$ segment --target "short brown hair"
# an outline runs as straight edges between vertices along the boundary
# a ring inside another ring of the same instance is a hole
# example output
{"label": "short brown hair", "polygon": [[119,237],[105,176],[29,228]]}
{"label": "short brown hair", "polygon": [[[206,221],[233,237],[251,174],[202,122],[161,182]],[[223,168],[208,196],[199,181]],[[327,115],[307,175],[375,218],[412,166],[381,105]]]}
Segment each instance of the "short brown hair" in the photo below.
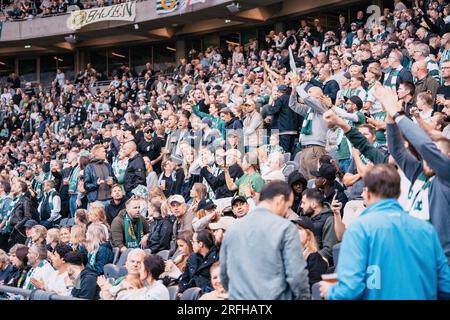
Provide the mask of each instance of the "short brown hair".
{"label": "short brown hair", "polygon": [[365,187],[367,188],[369,192],[379,197],[383,198],[393,198],[397,199],[400,195],[400,176],[397,171],[393,165],[385,164],[379,164],[370,169],[364,178]]}

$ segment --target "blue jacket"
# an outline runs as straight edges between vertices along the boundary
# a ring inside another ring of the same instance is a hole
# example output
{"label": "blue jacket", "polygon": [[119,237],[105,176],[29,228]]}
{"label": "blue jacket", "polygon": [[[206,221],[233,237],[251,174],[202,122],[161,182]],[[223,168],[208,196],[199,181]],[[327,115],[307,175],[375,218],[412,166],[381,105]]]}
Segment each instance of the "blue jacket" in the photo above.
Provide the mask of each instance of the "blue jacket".
{"label": "blue jacket", "polygon": [[344,234],[339,257],[337,269],[339,282],[330,288],[327,295],[327,299],[336,300],[346,299],[389,300],[397,299],[408,300],[436,299],[440,296],[450,296],[450,268],[434,227],[428,222],[412,217],[404,211],[396,199],[384,199],[373,204],[361,213],[361,216],[350,225]]}
{"label": "blue jacket", "polygon": [[95,262],[93,265],[89,263],[88,266],[90,269],[96,272],[100,275],[104,273],[104,269],[103,271],[105,265],[113,262],[114,257],[114,253],[113,253],[111,244],[108,242],[104,243],[101,243],[95,257]]}
{"label": "blue jacket", "polygon": [[[97,200],[97,197],[99,185],[97,183],[97,178],[93,165],[93,161],[91,161],[86,167],[84,170],[83,176],[84,180],[84,187],[87,193],[87,197],[89,202],[93,202]],[[106,162],[104,163],[108,165],[109,175],[111,178],[112,176],[115,182],[116,180],[111,165]]]}

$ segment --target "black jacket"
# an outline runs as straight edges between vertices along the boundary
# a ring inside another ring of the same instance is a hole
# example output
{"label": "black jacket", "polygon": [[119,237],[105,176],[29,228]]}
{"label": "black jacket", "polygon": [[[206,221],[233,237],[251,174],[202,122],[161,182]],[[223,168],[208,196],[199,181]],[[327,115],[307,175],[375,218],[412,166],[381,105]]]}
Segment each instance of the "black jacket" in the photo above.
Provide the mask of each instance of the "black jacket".
{"label": "black jacket", "polygon": [[[203,167],[200,172],[200,174],[208,183],[215,193],[216,199],[219,199],[233,196],[235,192],[229,190],[226,184],[225,175],[223,171],[217,176],[214,175],[207,170],[207,167]],[[234,180],[240,178],[244,173],[242,169],[238,164],[235,164],[229,167],[230,176]]]}
{"label": "black jacket", "polygon": [[268,114],[273,116],[272,123],[272,129],[279,129],[280,132],[293,131],[297,131],[300,125],[298,116],[289,106],[289,102],[290,94],[285,93],[281,96],[275,100],[274,106],[269,106]]}
{"label": "black jacket", "polygon": [[[142,140],[138,145],[138,149],[140,153],[144,156],[149,156],[150,160],[154,160],[158,158],[161,152],[161,148],[164,147],[164,142],[161,138],[157,137],[152,137],[151,141]],[[161,161],[157,162],[153,166],[154,171],[158,174],[162,173],[161,172]]]}
{"label": "black jacket", "polygon": [[227,123],[225,123],[225,126],[226,130],[233,130],[242,129],[243,127],[242,121],[235,117],[234,117]]}
{"label": "black jacket", "polygon": [[165,250],[170,250],[170,243],[172,235],[172,231],[173,227],[171,222],[169,218],[165,218],[159,217],[160,218],[155,218],[153,222],[149,225],[150,235],[147,241],[147,247],[152,250],[150,251],[155,254],[160,251]]}
{"label": "black jacket", "polygon": [[111,225],[114,218],[118,215],[121,210],[125,209],[126,198],[124,197],[118,205],[115,204],[114,200],[111,199],[109,204],[105,207],[106,216],[108,224]]}
{"label": "black jacket", "polygon": [[203,292],[208,292],[213,291],[210,274],[209,270],[213,263],[219,260],[219,252],[216,247],[212,247],[206,256],[206,258],[196,253],[192,253],[189,257],[186,264],[185,270],[180,279],[179,286],[179,293],[183,292],[187,289],[194,287],[198,287],[202,289]]}
{"label": "black jacket", "polygon": [[85,268],[80,274],[79,277],[80,284],[79,288],[74,288],[71,293],[72,297],[80,298],[84,299],[93,300],[99,300],[100,296],[99,297],[100,289],[97,283],[97,273],[93,270],[89,268]]}
{"label": "black jacket", "polygon": [[124,179],[124,184],[125,192],[128,193],[130,192],[139,185],[143,185],[146,186],[146,170],[144,161],[141,154],[137,153],[133,158],[129,159],[128,165],[125,172]]}
{"label": "black jacket", "polygon": [[25,229],[24,225],[28,220],[32,219],[31,206],[30,200],[27,196],[22,195],[19,200],[16,204],[13,210],[10,223],[11,227],[12,227],[24,235],[25,235]]}
{"label": "black jacket", "polygon": [[[307,187],[307,181],[302,174],[298,171],[295,171],[290,174],[288,178],[288,182],[289,186],[293,189],[292,187],[294,183],[299,182],[302,184],[303,189],[304,191]],[[302,198],[302,194],[296,194],[294,191],[294,199],[292,207],[292,210],[297,213],[298,213],[301,208],[300,206]]]}

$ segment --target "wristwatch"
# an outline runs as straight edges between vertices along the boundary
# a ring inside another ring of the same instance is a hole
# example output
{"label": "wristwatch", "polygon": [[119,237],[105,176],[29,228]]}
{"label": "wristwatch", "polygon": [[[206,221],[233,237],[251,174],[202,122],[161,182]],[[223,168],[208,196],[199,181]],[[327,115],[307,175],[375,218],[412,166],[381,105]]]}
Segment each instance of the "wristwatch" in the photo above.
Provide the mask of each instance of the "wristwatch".
{"label": "wristwatch", "polygon": [[406,115],[405,111],[402,110],[397,112],[392,116],[394,117],[392,117],[395,122],[396,120],[396,118],[402,115]]}

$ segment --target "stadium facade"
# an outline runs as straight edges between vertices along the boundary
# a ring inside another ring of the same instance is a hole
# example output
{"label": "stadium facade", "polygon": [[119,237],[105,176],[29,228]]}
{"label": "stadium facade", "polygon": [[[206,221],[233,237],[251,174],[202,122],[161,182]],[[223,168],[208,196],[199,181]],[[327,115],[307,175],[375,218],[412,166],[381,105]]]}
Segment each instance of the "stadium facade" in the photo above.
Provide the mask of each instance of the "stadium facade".
{"label": "stadium facade", "polygon": [[3,22],[0,34],[0,79],[7,77],[12,72],[19,74],[24,81],[47,83],[54,78],[56,68],[60,68],[69,78],[84,68],[87,63],[91,61],[97,71],[104,72],[108,77],[118,66],[125,63],[138,72],[144,68],[146,62],[151,62],[156,70],[163,70],[175,64],[178,58],[187,56],[190,50],[194,49],[200,52],[211,46],[223,46],[230,42],[244,45],[252,39],[264,42],[265,36],[270,30],[281,31],[289,27],[299,28],[299,19],[306,19],[312,24],[313,18],[320,18],[325,30],[337,24],[339,14],[344,14],[349,22],[356,14],[356,10],[366,10],[369,5],[374,4],[381,6],[392,4],[377,0],[368,1],[316,0],[247,0],[243,1],[215,0],[193,0],[189,7],[171,7],[174,0],[131,1],[118,9],[86,10],[48,17],[36,17],[32,20]]}

